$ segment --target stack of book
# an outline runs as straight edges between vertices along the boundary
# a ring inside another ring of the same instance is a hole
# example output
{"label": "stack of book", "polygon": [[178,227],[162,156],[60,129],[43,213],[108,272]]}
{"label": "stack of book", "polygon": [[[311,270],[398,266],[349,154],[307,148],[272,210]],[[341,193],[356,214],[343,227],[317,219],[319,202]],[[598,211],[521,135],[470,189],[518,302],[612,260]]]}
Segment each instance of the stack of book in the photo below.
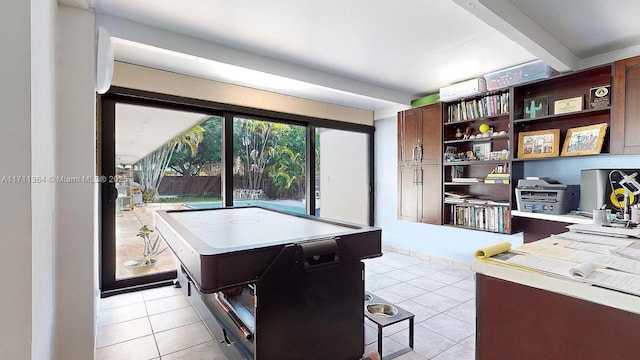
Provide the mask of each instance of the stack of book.
{"label": "stack of book", "polygon": [[488,184],[509,184],[510,182],[510,174],[508,173],[490,173],[492,174],[488,174],[484,182]]}
{"label": "stack of book", "polygon": [[477,178],[456,177],[455,177],[453,179],[452,177],[452,182],[459,183],[468,183],[483,182],[483,179]]}

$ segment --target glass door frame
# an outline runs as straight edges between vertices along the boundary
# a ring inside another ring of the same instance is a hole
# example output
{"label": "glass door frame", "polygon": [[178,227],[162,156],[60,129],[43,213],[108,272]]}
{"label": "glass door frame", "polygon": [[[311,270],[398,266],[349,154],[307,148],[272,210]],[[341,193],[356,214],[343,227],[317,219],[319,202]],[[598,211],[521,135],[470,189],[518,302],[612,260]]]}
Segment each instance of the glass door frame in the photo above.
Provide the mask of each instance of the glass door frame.
{"label": "glass door frame", "polygon": [[[98,116],[97,173],[107,179],[115,177],[116,162],[115,157],[115,104],[120,103],[191,112],[205,113],[222,117],[223,121],[222,187],[221,192],[224,207],[233,207],[233,121],[236,116],[249,117],[260,120],[306,126],[306,189],[315,189],[315,159],[315,136],[316,128],[329,128],[368,134],[369,153],[369,226],[374,223],[374,140],[374,130],[373,126],[271,111],[159,93],[113,86],[106,94],[98,96],[97,106]],[[117,189],[107,181],[100,184],[99,203],[99,287],[103,297],[118,293],[169,284],[177,277],[176,270],[131,278],[117,280],[115,274],[116,240],[115,225]],[[308,215],[315,215],[315,191],[306,191],[306,210]]]}

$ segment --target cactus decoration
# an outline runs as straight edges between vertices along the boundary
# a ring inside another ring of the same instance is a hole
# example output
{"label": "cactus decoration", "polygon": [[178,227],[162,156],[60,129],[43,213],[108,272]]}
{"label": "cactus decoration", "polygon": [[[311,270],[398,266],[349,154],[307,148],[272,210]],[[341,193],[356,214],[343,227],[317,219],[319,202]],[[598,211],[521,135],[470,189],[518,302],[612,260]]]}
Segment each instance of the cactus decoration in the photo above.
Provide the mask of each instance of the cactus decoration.
{"label": "cactus decoration", "polygon": [[536,106],[535,105],[535,101],[533,100],[531,100],[530,105],[531,106],[525,107],[525,112],[528,116],[529,114],[529,118],[535,118],[536,116],[536,112],[540,111],[542,109],[542,105],[541,103]]}
{"label": "cactus decoration", "polygon": [[544,97],[540,97],[525,99],[524,102],[525,108],[524,112],[525,114],[524,118],[531,118],[531,119],[547,115],[548,107],[548,99],[545,95]]}

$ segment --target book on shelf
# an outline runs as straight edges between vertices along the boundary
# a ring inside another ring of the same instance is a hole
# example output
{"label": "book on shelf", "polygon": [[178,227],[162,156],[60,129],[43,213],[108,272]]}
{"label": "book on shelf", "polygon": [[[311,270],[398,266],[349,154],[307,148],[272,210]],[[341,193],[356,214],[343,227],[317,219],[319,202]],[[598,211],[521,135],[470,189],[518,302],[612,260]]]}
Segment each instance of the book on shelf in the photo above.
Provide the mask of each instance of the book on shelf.
{"label": "book on shelf", "polygon": [[446,191],[444,192],[445,196],[453,198],[468,198],[472,196],[468,194],[462,194],[455,192],[446,192]]}
{"label": "book on shelf", "polygon": [[508,114],[509,94],[510,93],[506,92],[501,94],[488,95],[481,98],[477,98],[472,100],[461,101],[448,105],[447,112],[448,113],[447,122],[458,122]]}
{"label": "book on shelf", "polygon": [[485,179],[476,178],[458,177],[456,178],[452,178],[452,182],[459,183],[468,183],[483,182],[484,180]]}
{"label": "book on shelf", "polygon": [[506,179],[510,178],[510,174],[508,173],[489,173],[491,174],[487,174],[487,178],[502,179]]}
{"label": "book on shelf", "polygon": [[510,231],[510,209],[506,206],[488,206],[485,204],[473,204],[467,199],[465,205],[452,205],[450,210],[451,222],[454,225],[481,230],[487,231],[507,233]]}
{"label": "book on shelf", "polygon": [[510,179],[506,178],[507,179],[498,179],[488,178],[484,180],[484,183],[489,184],[510,184]]}

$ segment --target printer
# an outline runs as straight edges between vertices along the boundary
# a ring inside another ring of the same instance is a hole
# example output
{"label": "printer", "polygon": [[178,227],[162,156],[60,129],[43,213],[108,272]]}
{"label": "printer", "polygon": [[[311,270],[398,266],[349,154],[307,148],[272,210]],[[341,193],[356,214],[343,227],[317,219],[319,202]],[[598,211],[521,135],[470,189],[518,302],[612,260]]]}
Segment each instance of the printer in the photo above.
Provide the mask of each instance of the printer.
{"label": "printer", "polygon": [[558,215],[565,214],[577,208],[580,197],[579,192],[580,188],[579,185],[565,185],[548,178],[528,178],[518,180],[518,185],[516,189],[516,198],[518,210],[524,212],[531,212]]}

